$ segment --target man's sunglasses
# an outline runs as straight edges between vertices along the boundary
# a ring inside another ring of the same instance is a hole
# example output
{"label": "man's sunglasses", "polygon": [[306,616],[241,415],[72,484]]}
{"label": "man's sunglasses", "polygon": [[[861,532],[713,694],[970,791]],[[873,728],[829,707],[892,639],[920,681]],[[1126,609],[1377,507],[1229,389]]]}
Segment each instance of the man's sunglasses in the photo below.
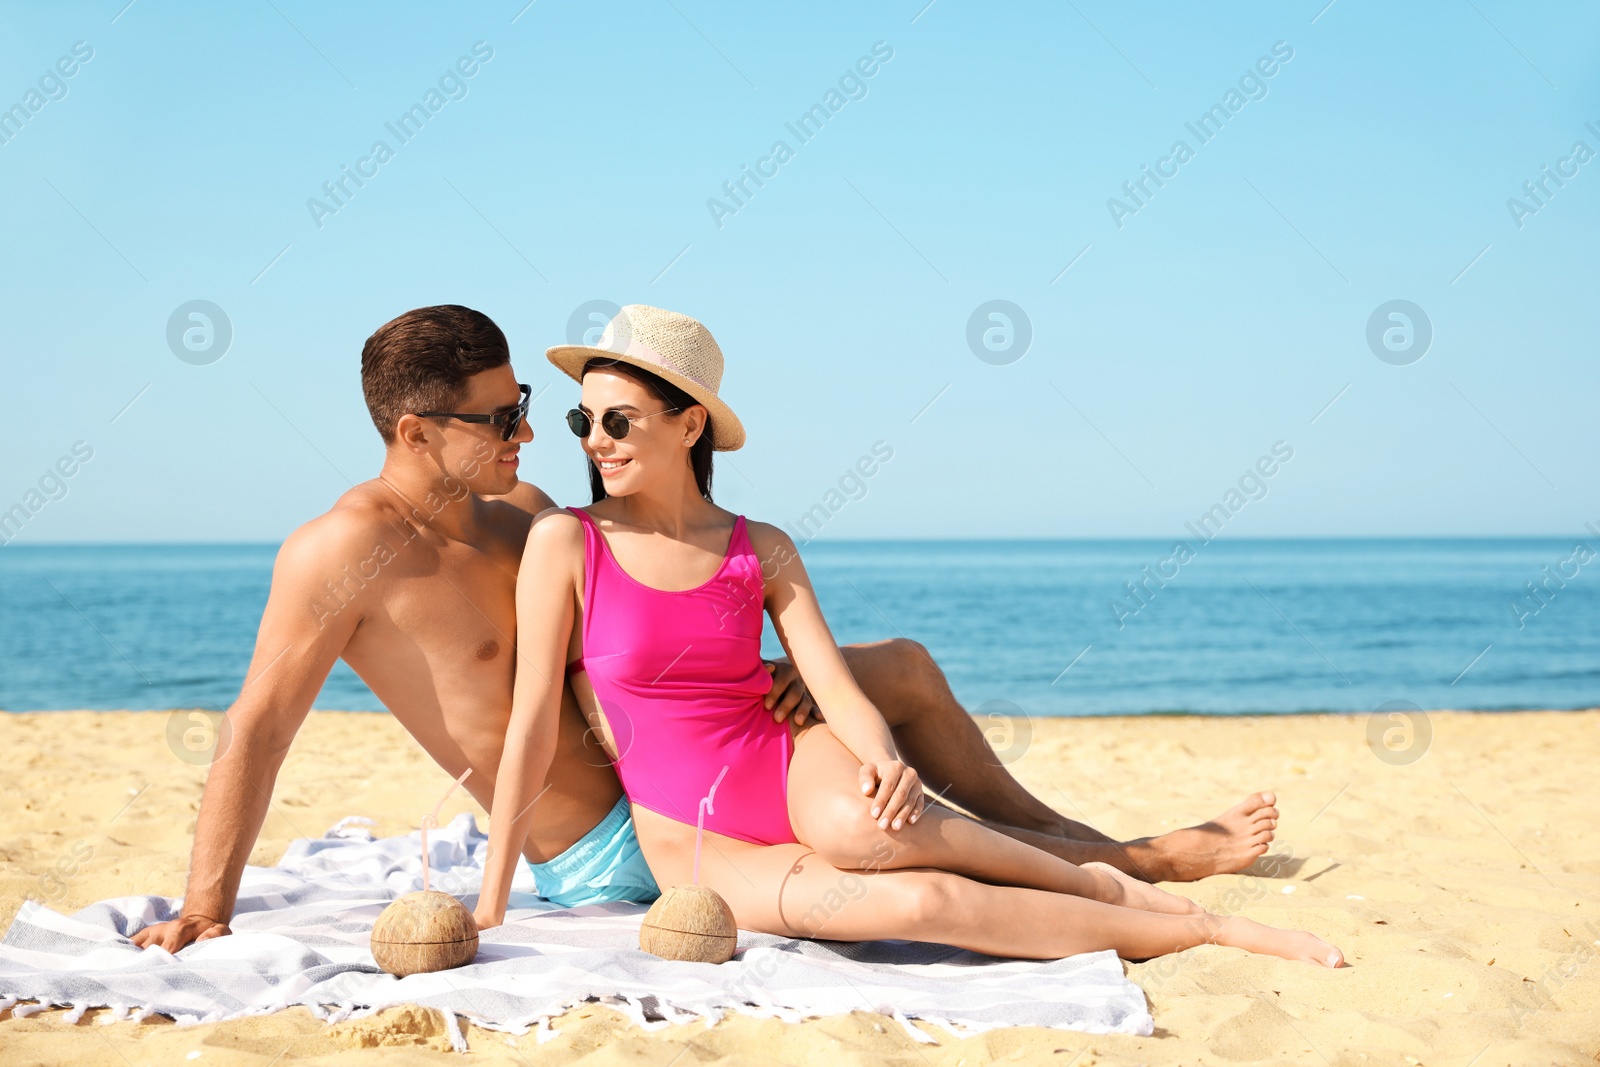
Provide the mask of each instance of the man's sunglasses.
{"label": "man's sunglasses", "polygon": [[[656,415],[679,411],[679,408],[670,408],[650,415],[628,416],[616,409],[607,410],[600,415],[599,420],[600,426],[611,439],[620,440],[626,437],[631,430],[632,423]],[[592,430],[593,420],[589,413],[579,408],[575,408],[568,411],[566,415],[567,424],[576,437],[587,440]]]}
{"label": "man's sunglasses", "polygon": [[502,440],[509,441],[513,438],[525,420],[530,402],[531,386],[524,384],[519,384],[521,399],[515,406],[492,414],[433,411],[423,411],[414,413],[421,417],[440,418],[451,418],[466,422],[492,425],[498,427],[501,431]]}

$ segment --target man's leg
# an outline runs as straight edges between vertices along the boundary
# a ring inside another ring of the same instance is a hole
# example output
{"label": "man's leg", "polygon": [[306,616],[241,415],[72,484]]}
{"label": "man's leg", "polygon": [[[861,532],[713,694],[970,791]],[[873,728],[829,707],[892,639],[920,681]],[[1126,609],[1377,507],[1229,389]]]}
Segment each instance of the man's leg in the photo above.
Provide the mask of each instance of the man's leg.
{"label": "man's leg", "polygon": [[1086,825],[1064,817],[1029,793],[999,760],[977,724],[955,698],[941,670],[920,643],[900,638],[841,648],[845,660],[866,696],[883,714],[906,761],[916,768],[929,790],[961,806],[994,829],[1078,865],[1098,860],[1145,881],[1188,880],[1244,869],[1269,848],[1278,817],[1272,793],[1255,793],[1211,821],[1156,837],[1119,842]]}
{"label": "man's leg", "polygon": [[903,638],[841,647],[846,662],[861,689],[884,716],[906,761],[915,767],[930,791],[951,801],[982,819],[1054,837],[1089,842],[1110,843],[1112,839],[1088,826],[1066,818],[1030,794],[1001,763],[978,725],[954,696],[942,672],[920,644]]}
{"label": "man's leg", "polygon": [[904,638],[844,647],[840,650],[863,692],[882,712],[906,761],[916,769],[930,791],[960,806],[996,830],[1076,864],[1100,861],[1139,877],[1152,878],[1120,844],[1094,828],[1061,815],[1029,793],[999,759],[980,728],[955,697],[942,673],[922,645]]}

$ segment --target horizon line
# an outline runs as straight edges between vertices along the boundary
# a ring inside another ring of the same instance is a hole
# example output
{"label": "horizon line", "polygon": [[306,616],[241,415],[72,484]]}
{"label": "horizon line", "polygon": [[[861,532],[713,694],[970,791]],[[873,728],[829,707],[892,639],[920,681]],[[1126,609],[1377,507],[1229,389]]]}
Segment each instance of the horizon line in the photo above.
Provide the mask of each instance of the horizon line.
{"label": "horizon line", "polygon": [[[797,547],[804,548],[813,545],[1011,543],[1068,543],[1147,542],[1164,543],[1191,540],[1183,537],[1138,534],[1134,535],[892,537],[818,538],[796,541]],[[1562,540],[1575,536],[1581,541],[1583,537],[1569,532],[1561,533],[1427,534],[1314,534],[1242,535],[1234,537],[1213,537],[1204,543],[1311,541],[1481,541]],[[17,541],[0,542],[0,552],[12,547],[30,548],[249,547],[279,547],[284,540],[254,540],[151,539],[147,540],[64,540],[21,543]]]}

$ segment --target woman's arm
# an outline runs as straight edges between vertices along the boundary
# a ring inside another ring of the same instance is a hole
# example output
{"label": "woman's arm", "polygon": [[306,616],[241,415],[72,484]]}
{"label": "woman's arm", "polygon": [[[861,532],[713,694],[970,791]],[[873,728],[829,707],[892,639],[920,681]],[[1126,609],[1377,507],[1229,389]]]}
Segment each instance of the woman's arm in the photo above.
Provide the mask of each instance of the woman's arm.
{"label": "woman's arm", "polygon": [[584,541],[580,520],[566,512],[551,509],[533,520],[518,575],[516,596],[517,616],[516,666],[511,715],[495,786],[490,821],[490,844],[482,887],[474,916],[480,929],[496,926],[504,920],[513,872],[534,817],[532,805],[543,787],[556,747],[565,665],[575,617],[575,601],[583,579]]}
{"label": "woman's arm", "polygon": [[752,545],[761,561],[765,605],[779,638],[830,728],[847,749],[861,761],[860,782],[864,794],[871,794],[872,815],[884,829],[897,829],[919,817],[925,800],[917,773],[901,760],[886,721],[856,684],[824,619],[807,574],[792,540],[783,531],[764,523],[747,524]]}

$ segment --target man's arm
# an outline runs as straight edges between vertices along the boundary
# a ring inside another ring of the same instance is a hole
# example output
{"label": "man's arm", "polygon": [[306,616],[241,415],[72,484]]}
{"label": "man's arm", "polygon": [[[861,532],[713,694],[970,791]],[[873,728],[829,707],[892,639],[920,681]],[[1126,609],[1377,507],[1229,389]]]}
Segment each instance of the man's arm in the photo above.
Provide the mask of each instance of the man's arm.
{"label": "man's arm", "polygon": [[345,563],[356,564],[372,552],[371,538],[358,518],[331,512],[296,531],[280,549],[252,660],[241,693],[227,714],[232,736],[209,768],[198,816],[182,916],[138,931],[131,940],[141,948],[157,945],[173,953],[191,942],[227,934],[242,873],[267,814],[276,776],[290,745],[332,667],[358,625],[373,583],[361,589],[329,587]]}

